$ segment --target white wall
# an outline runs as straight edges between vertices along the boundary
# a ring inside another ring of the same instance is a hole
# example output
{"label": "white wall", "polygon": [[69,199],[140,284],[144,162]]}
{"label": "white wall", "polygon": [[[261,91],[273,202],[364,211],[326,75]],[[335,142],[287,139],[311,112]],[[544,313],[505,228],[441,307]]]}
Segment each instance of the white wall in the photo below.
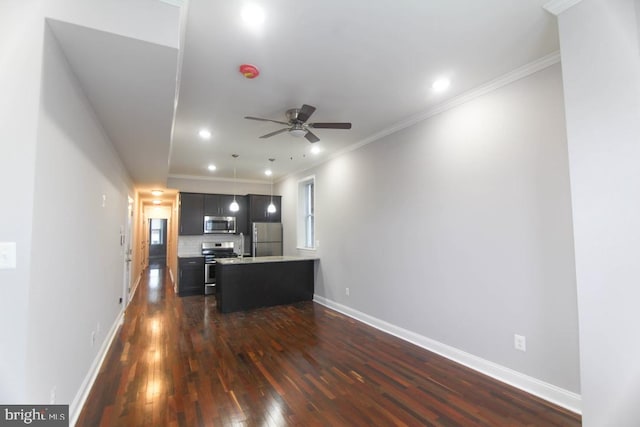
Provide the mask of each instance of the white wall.
{"label": "white wall", "polygon": [[[556,65],[281,182],[286,254],[296,253],[295,220],[297,180],[314,173],[316,177],[316,236],[320,243],[317,253],[321,259],[316,284],[316,294],[375,318],[572,392],[579,393],[578,335],[569,180],[560,65]],[[514,350],[514,333],[527,336],[527,353]],[[350,296],[345,295],[345,287],[350,287]]]}
{"label": "white wall", "polygon": [[[45,19],[49,17],[174,47],[178,45],[179,9],[161,2],[145,0],[101,0],[83,5],[74,0],[8,0],[0,2],[0,132],[0,178],[3,184],[0,218],[0,242],[17,242],[17,269],[0,271],[0,331],[4,342],[0,356],[0,403],[49,403],[51,386],[56,385],[56,402],[69,403],[80,394],[95,352],[105,341],[106,332],[116,319],[119,310],[116,297],[123,288],[123,265],[119,242],[120,227],[126,220],[127,196],[132,190],[120,162],[110,149],[110,145],[56,47],[50,34],[45,34]],[[99,321],[102,327],[91,349],[89,332]],[[101,194],[107,195],[107,206],[101,209]],[[84,236],[73,230],[74,226],[88,233]],[[96,228],[93,219],[101,220],[101,226]],[[88,253],[93,253],[90,263],[86,262]],[[79,221],[70,225],[70,217]],[[71,156],[67,160],[60,153]]]}
{"label": "white wall", "polygon": [[[33,232],[31,258],[31,283],[29,297],[28,367],[27,388],[30,402],[49,402],[51,388],[55,387],[58,402],[73,401],[93,361],[122,309],[119,299],[122,295],[124,270],[124,247],[119,244],[121,229],[126,224],[128,195],[134,193],[129,178],[51,32],[45,29],[40,120],[37,139],[35,188],[33,195]],[[91,344],[92,331],[95,335],[95,344]]]}
{"label": "white wall", "polygon": [[271,188],[270,183],[264,182],[265,183],[256,182],[238,181],[235,185],[232,181],[197,179],[169,177],[167,184],[167,188],[177,189],[181,192],[189,192],[211,194],[233,194],[234,192],[238,195],[253,194],[270,194]]}
{"label": "white wall", "polygon": [[0,205],[0,242],[17,242],[17,268],[13,270],[0,270],[0,335],[2,339],[2,349],[0,353],[0,403],[23,403],[26,399],[26,355],[31,241],[32,205],[36,143],[38,101],[40,82],[41,56],[32,52],[41,52],[43,40],[43,23],[40,14],[41,1],[7,0],[0,2],[0,94],[0,181],[2,186]]}
{"label": "white wall", "polygon": [[640,342],[637,335],[640,322],[640,95],[640,44],[638,39],[640,0],[585,0],[559,15],[559,21],[569,147],[579,309],[580,330],[582,395],[584,404],[583,425],[587,427],[614,426],[639,426],[640,366]]}

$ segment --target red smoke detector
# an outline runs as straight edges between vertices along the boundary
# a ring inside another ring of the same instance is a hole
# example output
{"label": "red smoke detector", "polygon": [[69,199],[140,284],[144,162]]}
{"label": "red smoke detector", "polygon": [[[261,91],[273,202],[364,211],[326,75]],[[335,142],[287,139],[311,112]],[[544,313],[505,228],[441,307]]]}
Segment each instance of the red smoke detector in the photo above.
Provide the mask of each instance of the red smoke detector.
{"label": "red smoke detector", "polygon": [[245,78],[252,79],[258,76],[259,75],[259,71],[257,67],[253,65],[249,64],[242,64],[239,68],[239,70],[243,75]]}

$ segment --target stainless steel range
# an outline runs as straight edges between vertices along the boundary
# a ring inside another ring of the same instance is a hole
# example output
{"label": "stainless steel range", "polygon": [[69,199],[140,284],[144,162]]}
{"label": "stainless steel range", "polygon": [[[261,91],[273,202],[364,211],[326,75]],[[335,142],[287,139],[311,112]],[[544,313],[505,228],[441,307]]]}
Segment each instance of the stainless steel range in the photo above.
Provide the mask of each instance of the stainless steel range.
{"label": "stainless steel range", "polygon": [[215,293],[215,288],[216,280],[215,275],[216,259],[221,258],[228,258],[237,257],[237,255],[234,251],[234,242],[229,241],[227,242],[203,242],[201,248],[205,264],[205,295],[209,295]]}

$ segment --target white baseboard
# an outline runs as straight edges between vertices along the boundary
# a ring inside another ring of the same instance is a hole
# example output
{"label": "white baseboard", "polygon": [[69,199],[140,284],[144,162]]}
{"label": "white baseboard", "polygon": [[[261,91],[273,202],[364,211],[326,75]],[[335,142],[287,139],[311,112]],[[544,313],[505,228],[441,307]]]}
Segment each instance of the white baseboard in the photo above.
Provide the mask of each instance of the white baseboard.
{"label": "white baseboard", "polygon": [[120,327],[124,321],[124,310],[121,310],[114,322],[108,334],[94,360],[79,390],[69,408],[70,426],[75,426],[76,423],[88,396],[97,377],[101,367],[113,341],[117,335]]}
{"label": "white baseboard", "polygon": [[127,302],[127,307],[132,300],[135,294],[142,279],[143,273],[144,275],[144,269],[138,276],[138,277],[131,291]]}
{"label": "white baseboard", "polygon": [[575,393],[537,379],[447,345],[402,328],[356,310],[318,295],[314,295],[314,301],[375,328],[447,358],[495,379],[527,392],[564,408],[574,413],[581,414],[581,396]]}

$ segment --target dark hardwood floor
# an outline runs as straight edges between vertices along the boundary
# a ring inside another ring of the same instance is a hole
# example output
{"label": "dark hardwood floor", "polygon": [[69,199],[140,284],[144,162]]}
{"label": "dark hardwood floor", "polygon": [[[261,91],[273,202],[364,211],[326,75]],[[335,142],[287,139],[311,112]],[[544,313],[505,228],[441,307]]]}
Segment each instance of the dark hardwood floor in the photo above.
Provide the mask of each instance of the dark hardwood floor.
{"label": "dark hardwood floor", "polygon": [[127,310],[124,324],[109,352],[78,421],[77,426],[220,426],[235,425],[258,426],[392,426],[434,425],[439,426],[580,426],[580,417],[448,360],[311,302],[222,315],[217,312],[214,298],[198,296],[182,298],[175,296],[166,269],[150,269]]}

